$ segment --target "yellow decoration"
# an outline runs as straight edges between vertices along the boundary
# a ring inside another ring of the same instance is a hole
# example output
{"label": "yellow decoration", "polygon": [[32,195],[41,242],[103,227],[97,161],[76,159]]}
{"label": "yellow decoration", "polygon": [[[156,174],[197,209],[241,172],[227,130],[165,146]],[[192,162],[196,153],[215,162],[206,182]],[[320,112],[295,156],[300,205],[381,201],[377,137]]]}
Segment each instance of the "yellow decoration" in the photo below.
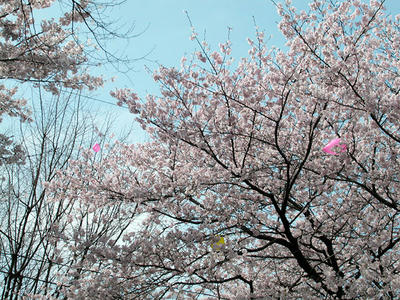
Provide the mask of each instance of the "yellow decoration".
{"label": "yellow decoration", "polygon": [[[215,244],[217,245],[219,246],[215,247],[217,249],[214,249],[214,245],[213,247],[214,244],[213,244],[210,245],[213,250],[219,251],[220,245],[221,247],[224,243],[225,245],[224,237],[220,237],[220,240]],[[217,237],[219,237],[218,235]]]}

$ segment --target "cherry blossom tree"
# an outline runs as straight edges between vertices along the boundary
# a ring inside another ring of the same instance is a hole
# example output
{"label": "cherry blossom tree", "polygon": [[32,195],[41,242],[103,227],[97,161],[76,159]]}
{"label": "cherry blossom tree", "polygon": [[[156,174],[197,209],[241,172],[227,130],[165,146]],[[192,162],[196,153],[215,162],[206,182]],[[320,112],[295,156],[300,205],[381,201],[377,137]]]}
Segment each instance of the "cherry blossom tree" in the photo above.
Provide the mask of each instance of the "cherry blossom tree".
{"label": "cherry blossom tree", "polygon": [[[90,148],[96,142],[102,145],[113,142],[109,135],[115,122],[110,116],[98,130],[92,118],[96,117],[91,111],[89,106],[78,97],[68,96],[56,95],[46,101],[40,96],[37,100],[38,104],[33,106],[33,122],[21,124],[21,138],[24,151],[29,154],[25,165],[7,164],[1,167],[2,180],[0,186],[0,294],[2,299],[19,299],[23,296],[33,295],[47,297],[59,295],[62,285],[56,285],[61,273],[65,275],[73,268],[75,277],[80,274],[72,267],[90,258],[79,246],[90,241],[91,247],[98,246],[99,240],[105,236],[113,237],[126,230],[134,221],[132,210],[128,218],[121,213],[129,210],[129,204],[121,202],[118,206],[114,201],[112,207],[105,207],[92,211],[88,205],[74,201],[47,202],[47,190],[41,185],[45,181],[51,181],[59,171],[69,166],[70,162],[82,156],[80,147]],[[74,237],[79,239],[79,243],[65,245],[53,237],[61,232],[65,238]],[[127,141],[132,132],[132,128],[126,128],[119,136],[121,140]],[[101,155],[96,155],[96,161],[101,161]],[[97,266],[100,271],[104,266]]]}
{"label": "cherry blossom tree", "polygon": [[[30,109],[26,106],[27,100],[18,96],[18,86],[22,83],[32,83],[35,88],[41,87],[56,95],[61,87],[81,90],[85,88],[91,90],[103,85],[103,77],[89,75],[89,66],[99,62],[99,59],[93,59],[96,48],[100,47],[111,60],[110,53],[104,48],[103,41],[111,36],[123,36],[114,33],[99,13],[101,11],[99,2],[83,0],[2,0],[0,4],[0,81],[0,123],[4,115],[18,117],[23,121],[30,120]],[[7,163],[24,163],[24,156],[18,145],[14,145],[14,149],[10,149],[12,141],[9,137],[1,135],[0,152],[0,164]],[[118,4],[113,1],[101,3],[105,7]],[[57,16],[55,6],[65,9]],[[42,11],[48,11],[53,10],[44,17]],[[95,40],[95,44],[90,41],[89,37]],[[92,53],[91,57],[86,54]]]}
{"label": "cherry blossom tree", "polygon": [[[46,185],[54,201],[61,199],[82,200],[98,208],[122,201],[136,205],[137,212],[147,216],[140,231],[124,235],[122,244],[110,243],[88,250],[97,262],[110,264],[107,269],[83,278],[70,279],[63,292],[75,299],[364,299],[395,299],[400,296],[399,233],[399,137],[400,83],[398,54],[400,49],[400,17],[385,16],[384,1],[315,1],[311,2],[308,12],[296,10],[289,1],[276,5],[282,19],[278,26],[287,39],[288,51],[266,48],[263,32],[257,31],[256,40],[249,39],[249,56],[234,65],[229,41],[220,45],[219,51],[212,51],[205,41],[200,42],[194,32],[192,36],[201,49],[190,59],[183,57],[181,69],[162,67],[154,73],[154,79],[159,82],[161,95],[148,95],[144,101],[128,89],[111,92],[120,105],[126,104],[145,130],[152,136],[152,141],[139,145],[117,143],[100,164],[92,165],[93,151],[87,151],[83,158]],[[339,137],[343,146],[330,148],[336,155],[322,151],[330,141]]]}

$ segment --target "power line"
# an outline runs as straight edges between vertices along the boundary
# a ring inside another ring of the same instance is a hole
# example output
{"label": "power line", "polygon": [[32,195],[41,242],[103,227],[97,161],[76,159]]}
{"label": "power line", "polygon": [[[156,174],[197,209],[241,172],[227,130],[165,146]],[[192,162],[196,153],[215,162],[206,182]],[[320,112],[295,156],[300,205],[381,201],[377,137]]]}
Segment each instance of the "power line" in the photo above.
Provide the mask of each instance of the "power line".
{"label": "power line", "polygon": [[[89,99],[100,102],[115,106],[126,109],[130,109],[128,107],[120,106],[114,103],[103,100],[89,96],[81,95],[73,93],[70,93],[74,95],[83,97]],[[65,93],[67,92],[62,91]]]}
{"label": "power line", "polygon": [[120,106],[114,103],[110,102],[104,100],[89,96],[83,95],[77,93],[69,92],[62,90],[60,92],[65,94],[66,93],[77,96],[82,97],[96,101],[104,103],[115,106],[126,109],[130,109],[128,107]]}
{"label": "power line", "polygon": [[71,91],[63,90],[59,90],[59,94],[60,93],[77,96],[82,97],[93,100],[99,102],[115,106],[125,109],[128,109],[129,111],[129,108],[124,106],[120,106],[112,102],[110,102],[105,100],[90,96],[83,95],[79,93],[76,93]]}

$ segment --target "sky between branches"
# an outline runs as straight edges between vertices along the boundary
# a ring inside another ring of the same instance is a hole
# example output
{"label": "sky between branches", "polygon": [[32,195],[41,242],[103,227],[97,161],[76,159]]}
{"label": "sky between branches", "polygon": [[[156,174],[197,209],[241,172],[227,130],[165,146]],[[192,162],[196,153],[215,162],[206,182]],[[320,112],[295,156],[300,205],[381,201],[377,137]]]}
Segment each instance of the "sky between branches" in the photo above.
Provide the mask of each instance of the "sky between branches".
{"label": "sky between branches", "polygon": [[[228,27],[232,28],[230,39],[232,43],[232,55],[236,62],[243,57],[247,57],[249,48],[247,38],[255,39],[255,30],[254,19],[260,30],[265,30],[268,47],[276,46],[281,49],[287,49],[284,45],[286,41],[277,26],[280,18],[272,1],[268,0],[221,0],[217,1],[211,0],[153,0],[147,1],[129,0],[109,11],[107,16],[122,26],[136,25],[132,33],[139,35],[131,39],[129,43],[123,40],[113,40],[106,45],[108,50],[117,55],[127,56],[132,59],[147,57],[134,62],[134,70],[125,74],[119,74],[110,66],[103,66],[95,71],[95,75],[102,74],[107,78],[117,76],[116,81],[107,83],[97,91],[83,93],[92,98],[84,98],[103,114],[110,112],[118,116],[117,129],[121,129],[129,122],[137,123],[134,119],[135,115],[130,114],[127,108],[118,107],[114,104],[118,101],[110,96],[109,91],[118,88],[131,88],[143,99],[148,93],[158,95],[158,87],[151,76],[145,69],[145,65],[152,70],[157,69],[159,64],[180,69],[180,62],[183,55],[190,57],[194,52],[200,50],[196,42],[189,39],[191,32],[191,26],[184,10],[188,12],[200,40],[204,38],[213,50],[219,50],[218,44],[226,41],[228,36]],[[394,15],[400,14],[400,1],[394,0],[385,0],[386,13]],[[137,124],[131,142],[138,143],[148,140],[148,135]],[[308,11],[309,0],[292,0],[293,5],[299,10]],[[9,126],[19,126],[19,121],[14,118],[5,118],[0,127]],[[22,90],[26,95],[30,95],[32,91]],[[56,4],[53,9],[59,9]]]}

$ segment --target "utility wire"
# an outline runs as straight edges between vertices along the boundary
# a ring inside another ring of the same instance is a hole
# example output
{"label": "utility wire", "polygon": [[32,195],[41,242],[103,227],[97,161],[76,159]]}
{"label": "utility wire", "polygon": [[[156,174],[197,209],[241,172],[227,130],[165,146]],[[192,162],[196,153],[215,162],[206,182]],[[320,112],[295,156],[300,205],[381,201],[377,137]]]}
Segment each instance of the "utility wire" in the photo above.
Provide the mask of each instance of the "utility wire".
{"label": "utility wire", "polygon": [[[120,106],[114,103],[103,100],[93,97],[89,96],[81,95],[74,93],[68,93],[71,94],[77,96],[83,97],[89,99],[100,102],[115,106],[126,109],[128,109],[128,107]],[[63,93],[67,93],[66,91],[60,91]]]}
{"label": "utility wire", "polygon": [[66,91],[62,90],[59,92],[66,94],[82,97],[96,101],[104,103],[115,106],[125,109],[129,109],[129,108],[124,106],[120,106],[114,103],[110,102],[97,98],[80,94]]}

